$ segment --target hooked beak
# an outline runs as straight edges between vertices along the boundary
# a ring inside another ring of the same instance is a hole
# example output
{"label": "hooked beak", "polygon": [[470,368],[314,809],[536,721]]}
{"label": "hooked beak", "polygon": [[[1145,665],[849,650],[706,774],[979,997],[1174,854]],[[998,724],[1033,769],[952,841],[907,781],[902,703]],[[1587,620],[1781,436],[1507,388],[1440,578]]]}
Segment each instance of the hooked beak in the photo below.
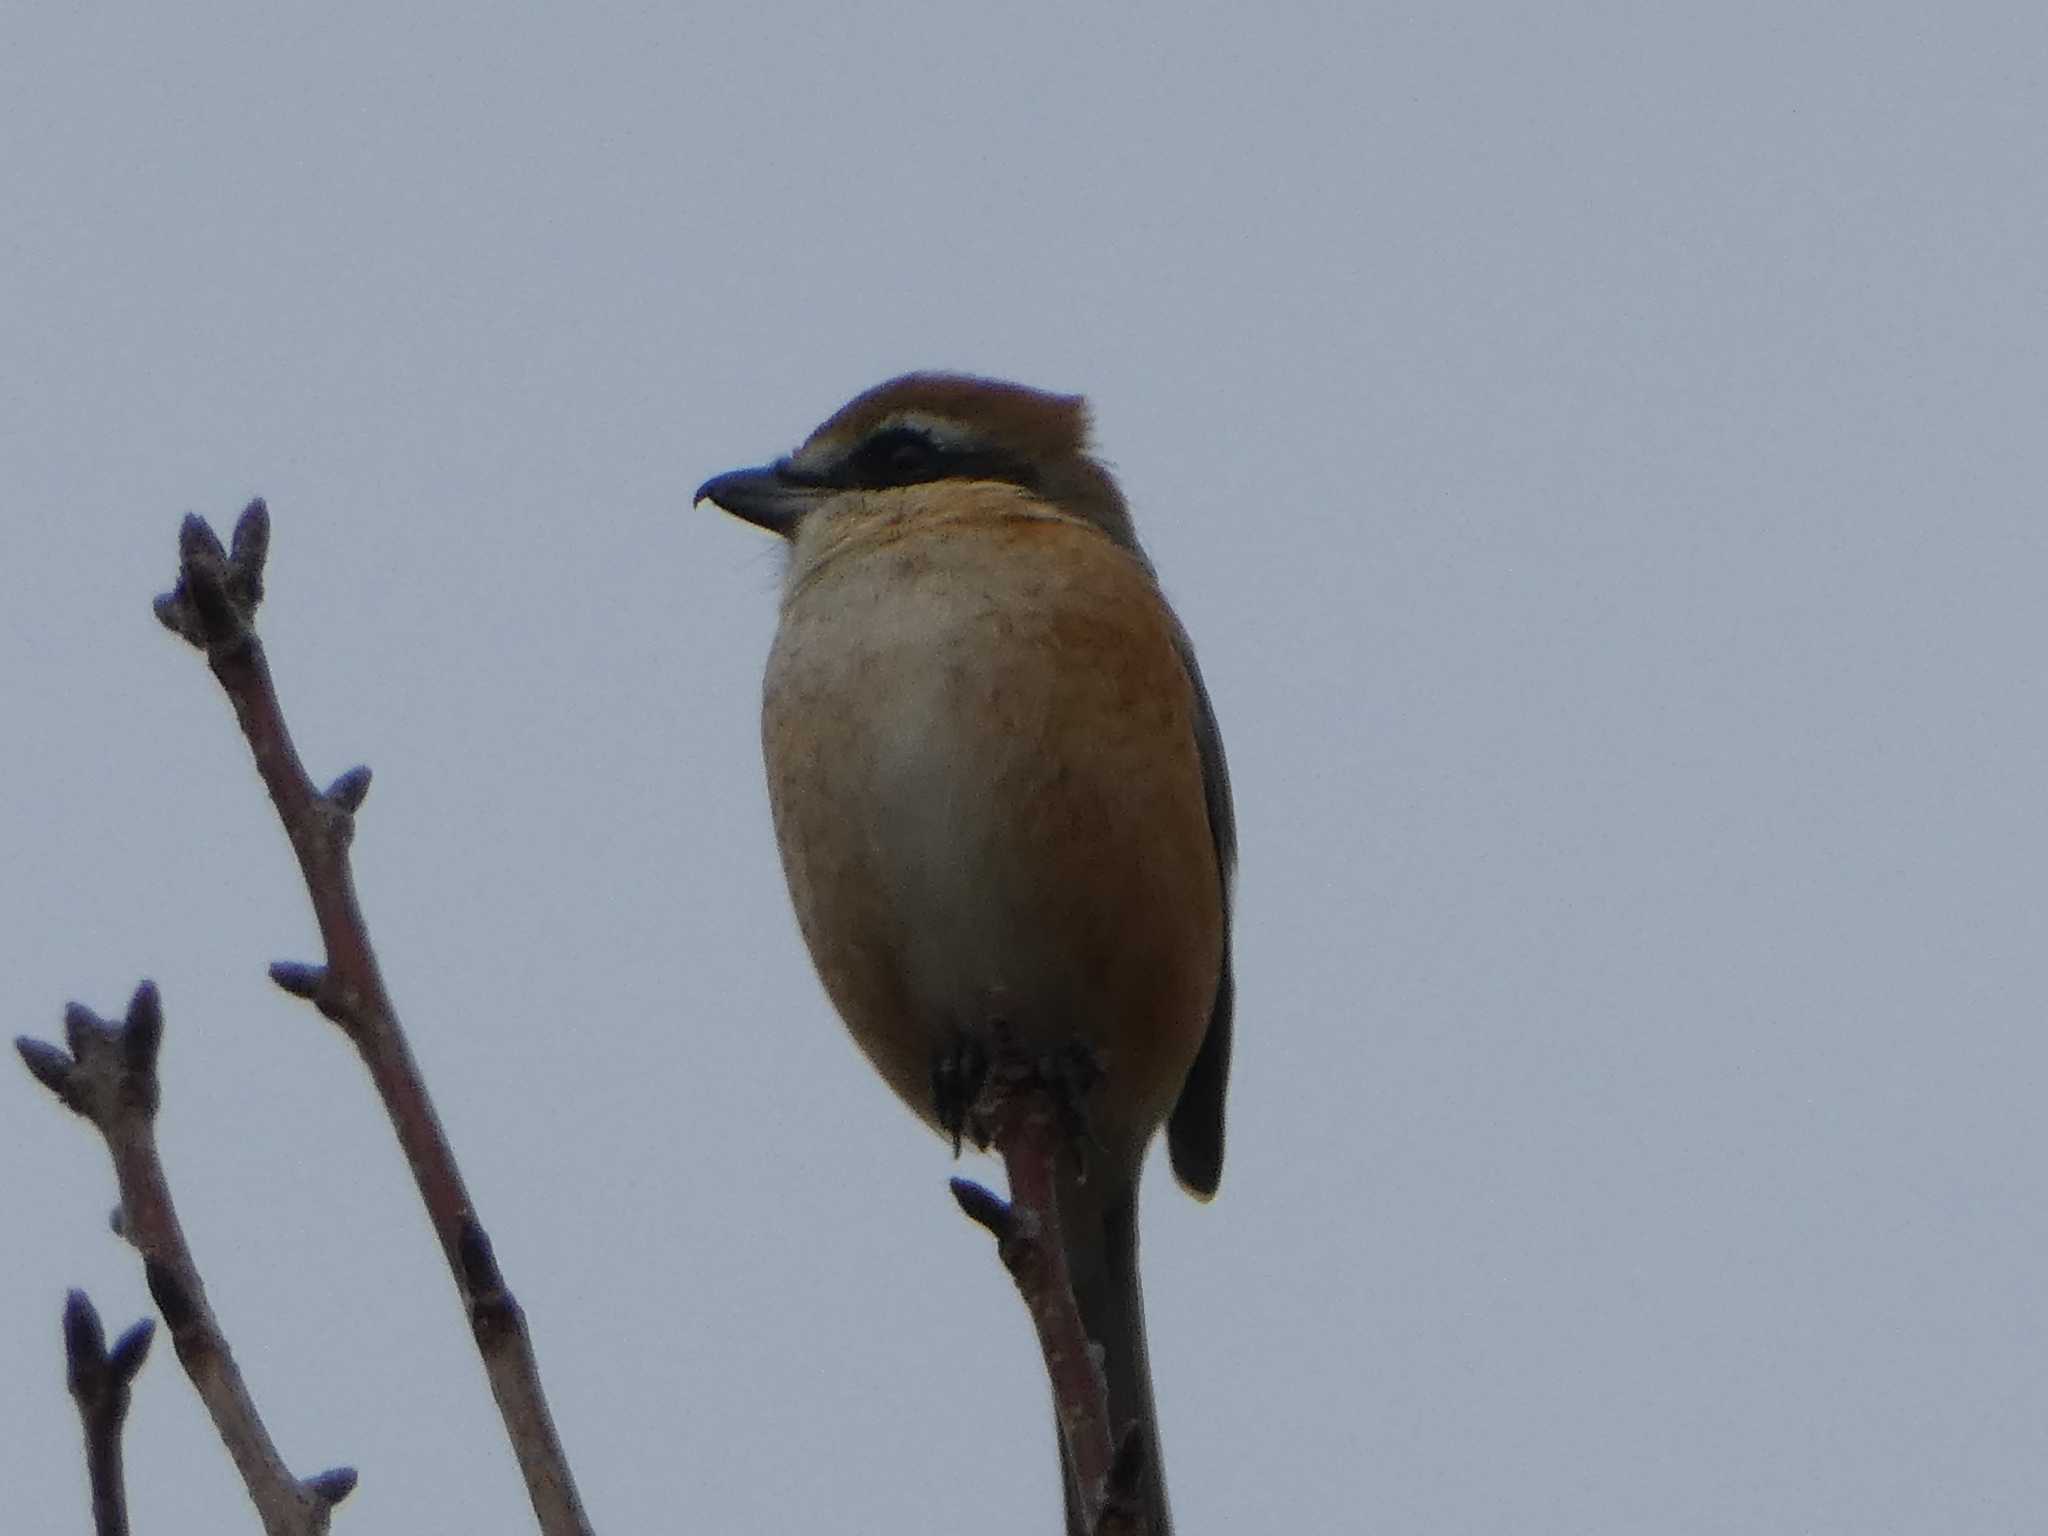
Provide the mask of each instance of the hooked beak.
{"label": "hooked beak", "polygon": [[708,480],[695,491],[692,506],[709,500],[730,514],[784,538],[792,538],[797,525],[822,494],[824,488],[791,475],[786,459],[769,465],[730,472]]}

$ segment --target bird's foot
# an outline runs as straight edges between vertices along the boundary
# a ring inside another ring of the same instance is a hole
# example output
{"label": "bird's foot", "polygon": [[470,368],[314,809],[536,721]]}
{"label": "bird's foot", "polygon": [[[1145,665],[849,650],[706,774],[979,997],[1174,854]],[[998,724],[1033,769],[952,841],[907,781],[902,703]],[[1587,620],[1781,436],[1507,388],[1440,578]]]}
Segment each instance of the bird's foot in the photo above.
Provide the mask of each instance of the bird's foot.
{"label": "bird's foot", "polygon": [[1076,1039],[1055,1046],[1034,1048],[1024,1043],[1006,1020],[990,1020],[986,1033],[988,1042],[963,1034],[935,1069],[935,1083],[945,1080],[948,1092],[969,1091],[972,1100],[947,1121],[946,1099],[941,1098],[941,1123],[951,1131],[956,1122],[966,1126],[968,1139],[984,1151],[1004,1135],[1004,1129],[1020,1112],[1047,1116],[1048,1127],[1079,1157],[1100,1146],[1089,1128],[1088,1100],[1103,1076],[1100,1058],[1092,1048]]}
{"label": "bird's foot", "polygon": [[983,1109],[984,1094],[990,1078],[991,1064],[989,1054],[982,1041],[965,1031],[957,1031],[948,1043],[934,1053],[931,1068],[931,1090],[935,1116],[940,1130],[950,1139],[955,1158],[960,1155],[964,1138],[985,1151],[992,1133]]}
{"label": "bird's foot", "polygon": [[1022,1045],[1005,1021],[995,1020],[986,1035],[960,1030],[934,1054],[931,1066],[931,1089],[935,1120],[958,1156],[965,1143],[987,1151],[1010,1111],[1032,1101],[1050,1108],[1060,1140],[1078,1155],[1101,1147],[1089,1128],[1088,1098],[1104,1076],[1100,1057],[1079,1039],[1036,1052]]}

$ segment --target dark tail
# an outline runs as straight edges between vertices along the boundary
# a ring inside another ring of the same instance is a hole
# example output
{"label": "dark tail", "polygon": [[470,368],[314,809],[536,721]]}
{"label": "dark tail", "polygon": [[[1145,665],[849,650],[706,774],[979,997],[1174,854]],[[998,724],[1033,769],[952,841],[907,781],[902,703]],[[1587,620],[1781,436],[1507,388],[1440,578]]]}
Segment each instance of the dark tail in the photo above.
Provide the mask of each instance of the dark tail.
{"label": "dark tail", "polygon": [[[1145,1444],[1144,1494],[1151,1519],[1149,1536],[1171,1536],[1161,1449],[1152,1392],[1138,1262],[1137,1188],[1135,1180],[1118,1189],[1102,1189],[1105,1177],[1100,1169],[1090,1184],[1063,1179],[1059,1194],[1068,1261],[1080,1313],[1090,1339],[1102,1348],[1108,1388],[1111,1440],[1119,1444],[1127,1425],[1140,1424]],[[1094,1536],[1082,1519],[1080,1500],[1061,1446],[1069,1536]]]}

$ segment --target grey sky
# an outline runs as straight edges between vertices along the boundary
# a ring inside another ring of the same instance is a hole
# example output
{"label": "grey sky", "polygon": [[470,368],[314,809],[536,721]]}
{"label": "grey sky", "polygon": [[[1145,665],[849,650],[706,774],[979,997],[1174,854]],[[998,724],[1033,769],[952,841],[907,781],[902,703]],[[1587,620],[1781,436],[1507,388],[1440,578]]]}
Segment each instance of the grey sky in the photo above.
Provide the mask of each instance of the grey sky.
{"label": "grey sky", "polygon": [[[1239,1053],[1223,1196],[1198,1209],[1155,1168],[1145,1207],[1148,1296],[1175,1508],[1185,1531],[2009,1533],[2048,1521],[2048,983],[2044,491],[2048,491],[2048,20],[2026,6],[1030,8],[403,7],[27,6],[0,14],[0,626],[10,781],[0,804],[0,999],[10,1032],[54,1033],[67,998],[114,1010],[144,974],[165,990],[165,1153],[217,1307],[292,1465],[363,1469],[338,1532],[521,1530],[525,1506],[439,1257],[361,1071],[326,1024],[263,980],[268,960],[316,956],[286,848],[212,680],[149,616],[187,508],[226,524],[258,492],[277,520],[264,634],[314,776],[373,765],[357,866],[389,976],[538,1346],[564,1433],[600,1529],[740,1529],[1049,1531],[1057,1487],[1031,1331],[983,1237],[951,1208],[946,1159],[844,1042],[800,951],[768,831],[755,724],[776,564],[765,539],[686,500],[701,478],[781,451],[852,392],[909,366],[955,366],[1083,392],[1201,657],[1230,746],[1241,825]],[[83,1476],[57,1348],[63,1287],[86,1284],[116,1327],[149,1307],[136,1263],[103,1228],[113,1189],[99,1146],[18,1072],[0,1072],[0,1482],[19,1530],[84,1530]],[[226,1460],[166,1348],[143,1374],[129,1438],[138,1531],[254,1529]]]}

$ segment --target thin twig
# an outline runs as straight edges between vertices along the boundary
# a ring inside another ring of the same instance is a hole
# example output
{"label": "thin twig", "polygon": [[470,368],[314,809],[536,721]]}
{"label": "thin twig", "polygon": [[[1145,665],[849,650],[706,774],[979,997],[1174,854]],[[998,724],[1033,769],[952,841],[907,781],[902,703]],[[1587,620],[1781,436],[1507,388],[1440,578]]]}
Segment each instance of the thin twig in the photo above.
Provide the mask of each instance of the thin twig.
{"label": "thin twig", "polygon": [[[143,1256],[146,1278],[179,1358],[241,1475],[268,1536],[323,1536],[334,1507],[356,1484],[353,1469],[339,1468],[303,1482],[292,1475],[267,1431],[211,1307],[178,1218],[153,1134],[160,1094],[157,1061],[164,1022],[155,984],[146,981],[137,988],[123,1020],[107,1021],[78,1003],[65,1011],[67,1050],[42,1041],[20,1038],[16,1046],[32,1074],[99,1130],[112,1157],[121,1199],[120,1230]],[[148,1340],[131,1328],[114,1350],[131,1378]],[[75,1361],[91,1339],[80,1339],[74,1349],[73,1393],[79,1392]],[[102,1473],[94,1469],[96,1509]],[[118,1447],[111,1474],[118,1483]],[[125,1408],[126,1380],[119,1389]]]}
{"label": "thin twig", "polygon": [[128,1536],[128,1522],[122,1460],[122,1436],[130,1401],[130,1385],[146,1359],[154,1331],[153,1321],[144,1318],[125,1331],[109,1351],[99,1315],[84,1290],[70,1291],[62,1319],[67,1361],[67,1383],[79,1413],[84,1436],[96,1536]]}
{"label": "thin twig", "polygon": [[349,856],[354,820],[371,783],[368,768],[350,769],[323,792],[313,784],[292,743],[255,625],[271,524],[260,499],[242,512],[227,552],[202,518],[188,516],[181,530],[179,583],[155,604],[159,620],[201,650],[228,697],[298,860],[326,951],[322,966],[283,961],[270,969],[280,988],[312,1002],[353,1040],[382,1099],[468,1313],[484,1366],[544,1536],[588,1536],[590,1528],[548,1408],[522,1309],[505,1285],[384,983],[357,899]]}
{"label": "thin twig", "polygon": [[999,1255],[1025,1303],[1038,1336],[1069,1468],[1083,1499],[1087,1528],[1107,1536],[1143,1536],[1142,1499],[1134,1495],[1142,1482],[1145,1448],[1135,1431],[1118,1447],[1110,1433],[1108,1390],[1098,1351],[1090,1342],[1072,1284],[1065,1251],[1056,1190],[1058,1164],[1070,1120],[1034,1062],[1023,1059],[1009,1044],[1001,1042],[974,1112],[1004,1162],[1011,1198],[1007,1202],[967,1178],[952,1179],[951,1189],[963,1212],[996,1236]]}

